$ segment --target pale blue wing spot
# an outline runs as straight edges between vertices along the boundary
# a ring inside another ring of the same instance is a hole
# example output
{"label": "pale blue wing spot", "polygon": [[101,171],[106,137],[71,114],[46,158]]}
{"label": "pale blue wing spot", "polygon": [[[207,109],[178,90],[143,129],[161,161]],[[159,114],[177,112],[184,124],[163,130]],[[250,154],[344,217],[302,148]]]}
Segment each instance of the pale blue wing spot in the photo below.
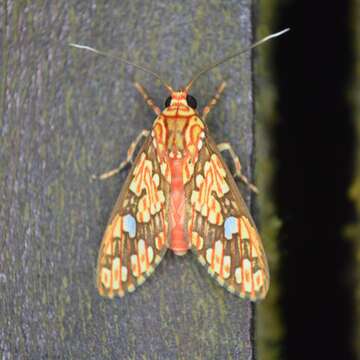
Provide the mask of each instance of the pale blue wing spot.
{"label": "pale blue wing spot", "polygon": [[237,218],[231,216],[231,217],[226,218],[225,222],[224,223],[224,234],[226,239],[231,240],[232,236],[232,234],[237,233],[239,232]]}
{"label": "pale blue wing spot", "polygon": [[134,238],[136,234],[136,223],[135,219],[132,215],[128,214],[124,216],[123,221],[124,227],[124,231],[128,232],[130,237],[130,238]]}

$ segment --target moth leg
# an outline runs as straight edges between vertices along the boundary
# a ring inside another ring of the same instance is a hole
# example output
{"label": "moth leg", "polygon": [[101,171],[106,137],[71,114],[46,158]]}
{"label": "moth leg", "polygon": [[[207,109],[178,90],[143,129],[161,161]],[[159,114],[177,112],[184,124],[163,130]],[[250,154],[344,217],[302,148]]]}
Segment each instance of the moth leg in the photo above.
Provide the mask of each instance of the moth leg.
{"label": "moth leg", "polygon": [[148,106],[154,111],[156,115],[159,115],[161,112],[160,108],[159,108],[149,96],[143,86],[136,82],[134,84],[135,87],[143,97]]}
{"label": "moth leg", "polygon": [[259,193],[258,188],[250,182],[248,178],[244,175],[242,173],[242,169],[239,157],[237,155],[233,149],[231,144],[227,142],[223,143],[217,144],[218,150],[221,152],[228,151],[234,163],[235,168],[235,172],[234,177],[238,177],[250,190],[257,194]]}
{"label": "moth leg", "polygon": [[126,159],[121,162],[118,167],[114,169],[104,173],[98,176],[94,175],[92,175],[91,179],[98,179],[102,180],[107,179],[117,174],[128,165],[132,163],[135,150],[142,138],[146,138],[149,134],[149,130],[144,129],[141,132],[131,144],[127,152],[127,156]]}
{"label": "moth leg", "polygon": [[206,120],[205,119],[213,107],[216,105],[220,98],[222,92],[223,92],[226,85],[226,83],[224,80],[219,86],[216,91],[215,95],[213,97],[204,108],[202,112],[202,120]]}

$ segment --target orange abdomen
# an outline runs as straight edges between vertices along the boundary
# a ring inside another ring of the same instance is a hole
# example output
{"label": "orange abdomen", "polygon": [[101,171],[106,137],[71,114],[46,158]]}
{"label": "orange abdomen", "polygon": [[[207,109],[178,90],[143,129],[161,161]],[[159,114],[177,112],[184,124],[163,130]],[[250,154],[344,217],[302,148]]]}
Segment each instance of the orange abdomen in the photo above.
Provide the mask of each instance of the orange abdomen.
{"label": "orange abdomen", "polygon": [[182,173],[183,163],[183,159],[169,159],[171,174],[171,184],[170,203],[169,214],[170,236],[169,248],[177,255],[184,255],[189,248],[188,237],[184,229],[185,213],[185,193]]}

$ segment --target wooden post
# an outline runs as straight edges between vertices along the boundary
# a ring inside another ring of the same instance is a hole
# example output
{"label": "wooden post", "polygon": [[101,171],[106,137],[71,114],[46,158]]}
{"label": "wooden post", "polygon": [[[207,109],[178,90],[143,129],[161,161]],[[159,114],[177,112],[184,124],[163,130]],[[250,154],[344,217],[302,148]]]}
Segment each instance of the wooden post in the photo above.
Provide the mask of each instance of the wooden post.
{"label": "wooden post", "polygon": [[[66,46],[70,41],[98,48],[117,51],[125,58],[150,67],[161,74],[174,88],[183,86],[199,68],[253,42],[251,0],[216,2],[199,1],[165,2],[161,1],[91,2],[87,1],[28,3],[4,0],[0,6],[2,36],[0,88],[1,124],[0,189],[0,352],[4,359],[18,358],[181,359],[253,359],[254,346],[252,342],[253,310],[251,303],[231,295],[213,281],[190,253],[180,259],[169,252],[152,277],[133,294],[111,301],[99,297],[95,285],[95,266],[101,238],[109,215],[127,172],[104,182],[90,182],[91,174],[104,172],[116,166],[125,156],[129,144],[143,128],[150,128],[154,117],[132,84],[135,79],[143,84],[157,103],[162,106],[167,95],[159,83],[148,75],[123,64]],[[254,147],[254,125],[251,53],[247,53],[210,72],[197,81],[192,91],[200,106],[204,106],[221,80],[227,80],[228,86],[222,99],[206,120],[216,141],[230,141],[241,158],[245,174],[250,176]],[[239,185],[249,205],[251,198],[247,190]]]}

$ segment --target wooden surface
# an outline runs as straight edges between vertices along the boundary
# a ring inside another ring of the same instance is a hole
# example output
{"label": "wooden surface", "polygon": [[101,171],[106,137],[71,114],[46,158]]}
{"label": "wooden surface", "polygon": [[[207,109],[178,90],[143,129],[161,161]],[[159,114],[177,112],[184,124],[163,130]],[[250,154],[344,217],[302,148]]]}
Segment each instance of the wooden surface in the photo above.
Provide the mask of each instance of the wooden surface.
{"label": "wooden surface", "polygon": [[[24,1],[1,1],[0,145],[0,351],[3,359],[43,359],[47,358],[84,359],[253,359],[253,308],[251,304],[228,293],[211,279],[190,253],[180,259],[169,252],[152,277],[134,293],[121,300],[103,300],[97,293],[95,286],[95,269],[98,249],[107,220],[127,172],[104,182],[90,182],[90,175],[112,169],[125,157],[128,146],[141,129],[150,127],[155,117],[131,84],[135,80],[141,82],[161,107],[167,95],[158,82],[146,74],[108,59],[68,47],[66,43],[75,42],[103,49],[117,50],[126,58],[147,65],[160,73],[174,87],[183,86],[199,68],[235,50],[250,44],[252,40],[251,1],[133,1],[114,2],[94,1],[40,1],[25,5]],[[230,141],[241,158],[245,174],[249,175],[253,149],[253,117],[251,55],[246,54],[207,74],[198,80],[192,91],[201,109],[210,98],[221,80],[228,80],[228,86],[221,101],[208,118],[209,127],[217,141]],[[248,204],[250,200],[248,192],[240,185]]]}

